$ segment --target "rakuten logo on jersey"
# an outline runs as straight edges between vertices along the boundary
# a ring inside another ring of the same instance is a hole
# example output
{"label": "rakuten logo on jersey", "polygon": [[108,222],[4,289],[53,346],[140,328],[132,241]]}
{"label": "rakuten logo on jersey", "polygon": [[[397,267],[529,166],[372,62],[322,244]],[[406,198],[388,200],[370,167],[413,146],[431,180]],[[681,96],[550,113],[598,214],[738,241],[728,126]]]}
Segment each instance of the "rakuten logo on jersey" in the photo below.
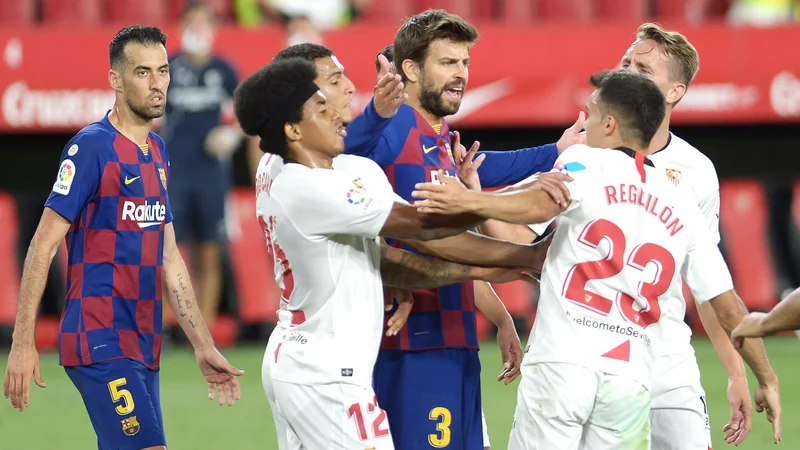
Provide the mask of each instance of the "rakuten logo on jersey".
{"label": "rakuten logo on jersey", "polygon": [[166,206],[157,201],[152,204],[145,202],[141,204],[128,200],[123,203],[122,214],[122,220],[132,221],[136,222],[139,228],[146,228],[152,226],[156,226],[160,224],[165,220],[166,214]]}

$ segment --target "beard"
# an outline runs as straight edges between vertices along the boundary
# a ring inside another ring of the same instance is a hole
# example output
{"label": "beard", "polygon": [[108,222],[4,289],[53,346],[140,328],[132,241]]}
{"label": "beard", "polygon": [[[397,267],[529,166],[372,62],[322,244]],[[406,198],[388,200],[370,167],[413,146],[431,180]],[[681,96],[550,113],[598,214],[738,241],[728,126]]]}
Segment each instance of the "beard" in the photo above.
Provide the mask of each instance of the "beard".
{"label": "beard", "polygon": [[463,84],[452,85],[452,83],[441,88],[437,88],[424,77],[421,78],[421,88],[419,96],[420,103],[423,108],[435,116],[443,118],[457,113],[460,107],[461,101],[453,102],[446,100],[444,91],[455,86],[462,87]]}
{"label": "beard", "polygon": [[129,98],[126,102],[129,108],[133,114],[145,121],[147,121],[162,117],[165,112],[166,100],[161,106],[139,105],[134,104]]}

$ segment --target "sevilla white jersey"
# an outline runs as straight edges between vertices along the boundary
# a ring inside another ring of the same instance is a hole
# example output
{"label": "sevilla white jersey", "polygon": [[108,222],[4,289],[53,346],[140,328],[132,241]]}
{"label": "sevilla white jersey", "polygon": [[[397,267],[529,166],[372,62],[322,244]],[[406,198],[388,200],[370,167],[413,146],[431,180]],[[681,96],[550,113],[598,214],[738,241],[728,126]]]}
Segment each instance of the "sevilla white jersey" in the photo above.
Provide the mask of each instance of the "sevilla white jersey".
{"label": "sevilla white jersey", "polygon": [[[714,165],[708,157],[679,137],[670,133],[670,140],[665,148],[649,156],[659,171],[663,171],[672,184],[676,185],[680,193],[698,206],[702,214],[702,220],[712,239],[718,245],[720,241],[719,224],[720,199],[718,178]],[[656,348],[657,354],[663,356],[677,354],[695,354],[691,342],[692,329],[685,323],[686,303],[681,289],[678,296],[669,300],[665,310],[664,327],[669,328],[664,343]],[[682,281],[677,282],[682,288]]]}
{"label": "sevilla white jersey", "polygon": [[343,154],[334,159],[333,169],[313,169],[295,163],[285,164],[278,157],[266,155],[262,160],[257,175],[257,215],[265,229],[269,250],[274,260],[277,282],[283,293],[278,322],[288,327],[275,354],[274,379],[297,384],[318,384],[342,382],[370,388],[373,367],[376,360],[383,327],[383,292],[380,271],[380,241],[378,235],[389,215],[396,197],[383,171],[370,159]]}
{"label": "sevilla white jersey", "polygon": [[706,301],[732,288],[731,278],[720,252],[703,225],[697,206],[679,193],[662,172],[647,163],[637,167],[633,151],[628,149],[594,149],[580,144],[566,150],[558,159],[555,170],[567,172],[575,180],[568,184],[572,199],[570,207],[558,217],[558,226],[543,269],[537,317],[532,330],[524,363],[560,362],[585,366],[599,371],[628,377],[649,387],[651,363],[657,346],[664,340],[663,311],[666,300],[680,295],[679,276],[684,275],[698,302]]}

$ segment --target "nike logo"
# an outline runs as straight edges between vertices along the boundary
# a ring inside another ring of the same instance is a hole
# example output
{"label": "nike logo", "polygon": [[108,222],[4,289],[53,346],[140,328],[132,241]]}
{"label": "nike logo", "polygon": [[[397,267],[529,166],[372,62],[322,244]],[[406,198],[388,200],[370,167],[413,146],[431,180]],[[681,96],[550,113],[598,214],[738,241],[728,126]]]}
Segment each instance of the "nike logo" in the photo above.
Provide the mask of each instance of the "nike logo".
{"label": "nike logo", "polygon": [[130,178],[127,176],[126,176],[124,181],[126,185],[128,185],[140,178],[140,176],[135,176],[137,177]]}
{"label": "nike logo", "polygon": [[513,89],[510,79],[506,78],[482,86],[466,90],[459,110],[456,114],[448,118],[448,123],[454,123],[461,119],[466,117],[486,106],[499,100],[511,93]]}
{"label": "nike logo", "polygon": [[424,147],[423,145],[423,150],[425,154],[429,153],[434,150],[438,148],[435,144],[434,146],[428,147]]}

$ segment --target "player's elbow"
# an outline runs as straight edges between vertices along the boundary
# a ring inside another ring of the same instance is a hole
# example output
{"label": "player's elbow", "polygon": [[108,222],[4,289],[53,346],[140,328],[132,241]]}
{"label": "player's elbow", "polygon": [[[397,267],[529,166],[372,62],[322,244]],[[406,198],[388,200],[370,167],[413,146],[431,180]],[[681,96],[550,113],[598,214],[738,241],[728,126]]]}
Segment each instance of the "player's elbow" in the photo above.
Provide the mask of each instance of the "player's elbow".
{"label": "player's elbow", "polygon": [[731,290],[709,300],[713,308],[719,323],[726,331],[730,332],[741,322],[742,318],[746,315],[747,311],[739,300],[737,295]]}

